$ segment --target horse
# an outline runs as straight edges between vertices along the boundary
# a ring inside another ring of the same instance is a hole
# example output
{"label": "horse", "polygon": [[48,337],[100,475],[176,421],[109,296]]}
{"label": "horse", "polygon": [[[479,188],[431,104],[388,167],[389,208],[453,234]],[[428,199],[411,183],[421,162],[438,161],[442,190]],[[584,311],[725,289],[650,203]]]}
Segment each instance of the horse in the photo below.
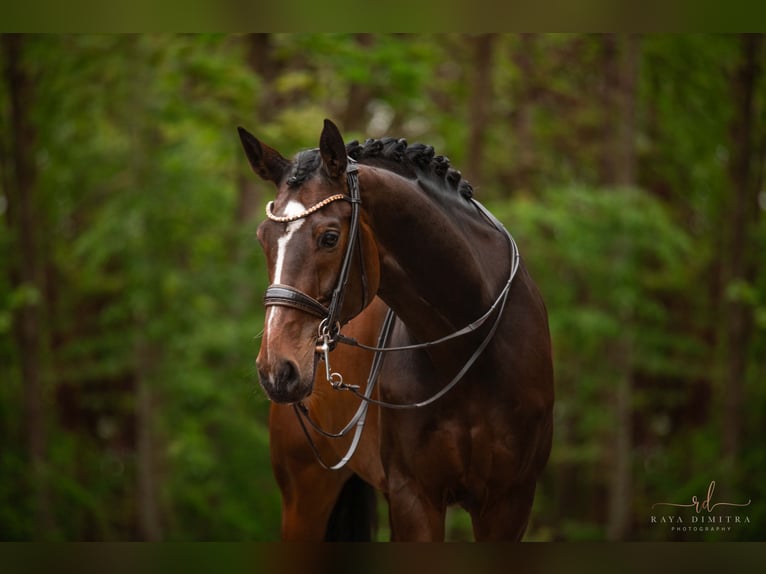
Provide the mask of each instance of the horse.
{"label": "horse", "polygon": [[459,504],[469,513],[475,541],[520,541],[527,528],[537,484],[551,452],[554,395],[552,353],[546,307],[512,237],[499,221],[474,198],[471,184],[430,146],[390,137],[346,144],[336,124],[325,119],[318,148],[303,150],[290,161],[240,126],[237,130],[252,171],[278,188],[256,233],[265,255],[270,283],[264,295],[266,314],[256,366],[260,383],[270,401],[269,422],[271,465],[282,496],[281,539],[290,541],[369,540],[376,526],[376,490],[386,499],[392,541],[444,541],[446,508]]}

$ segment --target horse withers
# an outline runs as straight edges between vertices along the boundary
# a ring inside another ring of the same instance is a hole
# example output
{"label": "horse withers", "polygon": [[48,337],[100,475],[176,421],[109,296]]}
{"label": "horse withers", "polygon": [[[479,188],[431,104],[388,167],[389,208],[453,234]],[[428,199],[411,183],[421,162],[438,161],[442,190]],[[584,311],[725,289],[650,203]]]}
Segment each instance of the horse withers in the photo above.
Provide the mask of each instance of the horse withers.
{"label": "horse withers", "polygon": [[282,494],[282,537],[286,540],[366,539],[370,537],[376,515],[374,487],[387,499],[392,540],[444,540],[446,508],[457,503],[471,515],[475,540],[520,540],[526,530],[538,480],[549,456],[552,436],[553,370],[547,314],[542,298],[521,259],[515,242],[499,221],[474,199],[470,184],[429,146],[388,138],[345,144],[338,127],[326,119],[317,148],[301,152],[291,162],[242,128],[238,130],[249,162],[257,175],[276,184],[277,192],[257,233],[266,257],[271,285],[265,293],[266,317],[257,366],[261,384],[271,402],[269,426],[272,467]]}

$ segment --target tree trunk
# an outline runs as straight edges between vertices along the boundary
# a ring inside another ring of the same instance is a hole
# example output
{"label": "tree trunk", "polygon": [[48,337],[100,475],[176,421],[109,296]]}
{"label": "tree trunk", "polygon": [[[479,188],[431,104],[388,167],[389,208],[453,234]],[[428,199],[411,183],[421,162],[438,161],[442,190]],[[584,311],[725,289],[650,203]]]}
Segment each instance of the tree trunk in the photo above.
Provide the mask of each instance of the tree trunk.
{"label": "tree trunk", "polygon": [[637,92],[640,57],[640,42],[638,36],[631,34],[620,38],[619,49],[619,65],[617,77],[616,98],[617,124],[615,134],[613,164],[614,182],[619,186],[632,186],[636,184],[636,151],[635,147],[636,133],[636,112],[638,96]]}
{"label": "tree trunk", "polygon": [[[346,131],[363,131],[366,124],[366,120],[368,116],[367,107],[373,95],[371,88],[367,85],[355,82],[350,84],[345,109],[342,115],[342,128]],[[361,33],[355,34],[354,38],[359,50],[366,51],[374,44],[374,36],[369,33]]]}
{"label": "tree trunk", "polygon": [[271,120],[276,114],[276,110],[279,106],[278,96],[272,86],[279,73],[279,64],[275,57],[273,35],[268,33],[251,33],[246,36],[246,57],[247,65],[262,83],[259,97],[254,106],[259,121],[264,122]]}
{"label": "tree trunk", "polygon": [[[607,527],[608,540],[625,540],[631,528],[631,504],[633,496],[632,455],[633,442],[632,438],[633,382],[632,359],[633,347],[632,334],[628,328],[618,341],[614,360],[618,375],[614,395],[615,430],[612,451],[613,468],[610,483],[609,512]],[[611,158],[606,162],[612,186],[627,187],[635,185],[636,162],[635,143],[635,112],[637,101],[637,86],[639,62],[639,38],[633,34],[614,38],[615,56],[615,84],[611,90],[613,94],[608,99],[614,103],[614,119],[616,123],[613,133]],[[621,318],[622,324],[630,325],[633,320],[632,309],[623,309]],[[631,237],[623,236],[618,239],[626,252],[630,247]]]}
{"label": "tree trunk", "polygon": [[485,145],[486,130],[488,126],[492,97],[492,69],[494,46],[496,38],[496,34],[481,34],[472,39],[473,59],[472,57],[473,75],[471,83],[471,93],[469,105],[469,130],[466,169],[468,178],[476,187],[482,184],[482,168]]}
{"label": "tree trunk", "polygon": [[152,351],[143,334],[146,322],[138,319],[135,326],[136,336],[134,351],[134,367],[136,371],[135,385],[136,415],[136,446],[137,468],[136,482],[137,493],[139,538],[144,541],[158,541],[162,539],[162,532],[159,501],[159,476],[156,452],[156,441],[154,425],[154,397],[148,380],[153,368]]}
{"label": "tree trunk", "polygon": [[266,83],[275,79],[279,71],[277,63],[274,58],[273,36],[269,33],[252,33],[247,35],[247,58],[249,67]]}
{"label": "tree trunk", "polygon": [[601,182],[606,185],[619,187],[636,185],[636,158],[635,143],[638,70],[640,57],[639,48],[640,43],[637,35],[626,35],[608,34],[603,37],[603,52],[604,84],[602,94],[603,116],[603,145],[601,155]]}
{"label": "tree trunk", "polygon": [[8,153],[4,168],[7,199],[7,221],[15,247],[10,254],[12,258],[8,265],[11,286],[18,293],[24,293],[23,301],[15,310],[13,317],[13,334],[19,354],[22,381],[24,434],[28,459],[35,537],[43,539],[52,535],[54,527],[49,484],[47,474],[47,436],[45,410],[45,396],[42,377],[45,340],[43,326],[44,281],[43,277],[44,261],[37,230],[45,228],[37,219],[40,212],[35,161],[35,130],[30,118],[29,108],[34,96],[34,85],[22,62],[25,40],[23,35],[3,34],[3,47],[6,65],[5,71],[9,105],[8,138],[4,146]]}
{"label": "tree trunk", "polygon": [[520,78],[520,83],[514,94],[514,108],[511,125],[513,136],[516,142],[514,157],[508,159],[515,164],[510,179],[510,188],[525,191],[532,191],[536,186],[536,159],[533,126],[533,109],[537,84],[537,77],[535,71],[534,56],[538,39],[536,34],[522,34],[519,40],[518,47],[512,54],[512,58],[518,70]]}
{"label": "tree trunk", "polygon": [[[160,395],[151,385],[163,347],[147,335],[151,318],[156,316],[162,308],[161,297],[156,286],[156,277],[151,265],[153,238],[146,230],[152,229],[155,212],[148,208],[141,210],[137,222],[144,232],[127,242],[128,255],[133,263],[129,276],[133,292],[142,294],[143,302],[132,304],[132,365],[134,376],[136,463],[135,485],[136,491],[137,529],[140,541],[157,541],[163,538],[160,498],[162,482],[160,464],[163,445],[158,430]],[[134,38],[130,48],[138,62],[131,77],[131,85],[133,108],[125,111],[133,116],[131,136],[131,172],[137,183],[136,187],[156,180],[156,151],[164,145],[162,134],[147,112],[147,95],[146,86],[151,85],[152,73],[150,66],[156,48],[139,36]]]}
{"label": "tree trunk", "polygon": [[[251,33],[246,36],[246,61],[249,68],[261,81],[261,90],[259,98],[253,105],[254,116],[258,122],[265,123],[275,116],[278,106],[278,99],[271,85],[276,78],[279,72],[278,64],[274,57],[273,36],[267,33]],[[235,213],[235,223],[239,226],[252,220],[261,202],[258,184],[249,169],[245,169],[242,162],[238,162],[239,166],[237,180],[238,195]]]}
{"label": "tree trunk", "polygon": [[743,405],[747,360],[753,327],[752,307],[740,298],[727,296],[731,287],[737,284],[753,284],[757,254],[753,252],[753,234],[758,214],[758,180],[760,179],[754,128],[756,124],[756,92],[761,73],[761,63],[763,36],[756,34],[742,34],[740,38],[740,58],[731,82],[731,89],[734,113],[730,125],[730,159],[728,171],[730,187],[727,211],[726,232],[724,310],[725,392],[723,430],[723,454],[729,470],[736,468],[736,459],[739,452],[742,438]]}

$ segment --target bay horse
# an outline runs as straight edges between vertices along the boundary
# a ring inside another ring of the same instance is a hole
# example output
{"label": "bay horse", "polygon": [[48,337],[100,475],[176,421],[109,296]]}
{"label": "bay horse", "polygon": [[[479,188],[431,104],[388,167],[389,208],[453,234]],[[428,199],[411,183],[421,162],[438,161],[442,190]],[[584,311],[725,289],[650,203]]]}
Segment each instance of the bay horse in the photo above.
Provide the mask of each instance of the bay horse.
{"label": "bay horse", "polygon": [[276,185],[277,193],[256,233],[266,256],[270,282],[264,298],[267,314],[256,364],[261,384],[271,402],[269,420],[271,463],[282,497],[282,539],[287,540],[369,540],[376,515],[374,488],[388,501],[392,541],[443,541],[446,508],[457,503],[470,514],[475,540],[520,540],[526,530],[538,480],[549,457],[552,437],[553,369],[547,313],[542,297],[525,267],[512,236],[473,196],[471,185],[429,146],[388,138],[345,144],[337,125],[325,119],[317,148],[300,152],[291,162],[241,127],[237,130],[254,173]]}

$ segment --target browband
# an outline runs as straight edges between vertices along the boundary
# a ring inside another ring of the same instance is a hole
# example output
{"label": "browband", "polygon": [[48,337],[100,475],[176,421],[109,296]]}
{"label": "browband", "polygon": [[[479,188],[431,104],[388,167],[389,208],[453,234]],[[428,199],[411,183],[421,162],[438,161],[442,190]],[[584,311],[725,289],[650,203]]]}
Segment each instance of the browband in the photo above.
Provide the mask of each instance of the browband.
{"label": "browband", "polygon": [[290,216],[278,216],[274,215],[272,210],[274,201],[270,201],[266,207],[266,214],[269,219],[276,222],[285,223],[292,222],[304,218],[308,216],[334,201],[349,198],[344,194],[337,194],[324,199],[313,206],[298,214]]}

